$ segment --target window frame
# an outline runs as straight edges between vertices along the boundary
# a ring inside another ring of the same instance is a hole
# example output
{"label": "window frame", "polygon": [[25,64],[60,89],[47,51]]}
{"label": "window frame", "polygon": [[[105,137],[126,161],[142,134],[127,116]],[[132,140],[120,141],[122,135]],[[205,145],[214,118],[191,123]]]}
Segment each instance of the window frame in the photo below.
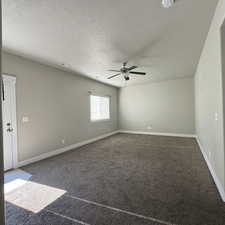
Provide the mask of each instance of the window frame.
{"label": "window frame", "polygon": [[[111,96],[107,95],[102,95],[90,93],[89,96],[89,118],[90,122],[94,122],[92,123],[99,122],[110,121],[111,119]],[[109,100],[109,118],[103,119],[92,119],[91,116],[91,96],[101,97],[108,98]]]}

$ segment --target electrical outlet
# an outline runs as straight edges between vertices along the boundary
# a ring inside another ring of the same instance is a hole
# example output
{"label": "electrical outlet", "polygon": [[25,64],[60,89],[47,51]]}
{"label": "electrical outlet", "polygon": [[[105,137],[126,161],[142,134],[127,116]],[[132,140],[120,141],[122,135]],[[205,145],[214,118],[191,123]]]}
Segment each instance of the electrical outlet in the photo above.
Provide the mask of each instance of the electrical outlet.
{"label": "electrical outlet", "polygon": [[63,139],[61,140],[62,144],[65,144],[65,140]]}

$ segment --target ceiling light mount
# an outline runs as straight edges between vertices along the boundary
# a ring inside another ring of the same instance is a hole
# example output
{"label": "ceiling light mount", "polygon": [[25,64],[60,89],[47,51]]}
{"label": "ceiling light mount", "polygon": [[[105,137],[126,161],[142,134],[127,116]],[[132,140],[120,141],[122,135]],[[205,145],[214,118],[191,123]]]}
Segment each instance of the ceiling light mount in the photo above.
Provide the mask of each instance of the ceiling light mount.
{"label": "ceiling light mount", "polygon": [[164,8],[168,8],[172,7],[175,1],[176,0],[162,0],[162,4]]}

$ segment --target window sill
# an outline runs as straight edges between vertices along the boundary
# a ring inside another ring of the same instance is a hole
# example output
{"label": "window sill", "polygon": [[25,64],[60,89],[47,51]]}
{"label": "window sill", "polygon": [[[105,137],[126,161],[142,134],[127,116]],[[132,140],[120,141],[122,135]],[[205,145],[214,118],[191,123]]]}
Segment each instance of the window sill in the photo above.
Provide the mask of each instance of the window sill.
{"label": "window sill", "polygon": [[103,122],[110,121],[110,119],[98,119],[94,120],[90,120],[90,121],[95,123],[96,122]]}

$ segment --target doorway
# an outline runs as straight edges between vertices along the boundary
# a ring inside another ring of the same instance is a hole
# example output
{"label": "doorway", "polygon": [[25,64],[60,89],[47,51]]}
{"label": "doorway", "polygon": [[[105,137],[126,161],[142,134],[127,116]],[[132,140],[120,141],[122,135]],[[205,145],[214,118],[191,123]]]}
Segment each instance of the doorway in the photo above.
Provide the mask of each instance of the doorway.
{"label": "doorway", "polygon": [[17,167],[17,135],[16,104],[16,78],[12,76],[7,75],[3,75],[3,86],[2,101],[2,105],[3,135],[4,157],[4,171],[6,171]]}

